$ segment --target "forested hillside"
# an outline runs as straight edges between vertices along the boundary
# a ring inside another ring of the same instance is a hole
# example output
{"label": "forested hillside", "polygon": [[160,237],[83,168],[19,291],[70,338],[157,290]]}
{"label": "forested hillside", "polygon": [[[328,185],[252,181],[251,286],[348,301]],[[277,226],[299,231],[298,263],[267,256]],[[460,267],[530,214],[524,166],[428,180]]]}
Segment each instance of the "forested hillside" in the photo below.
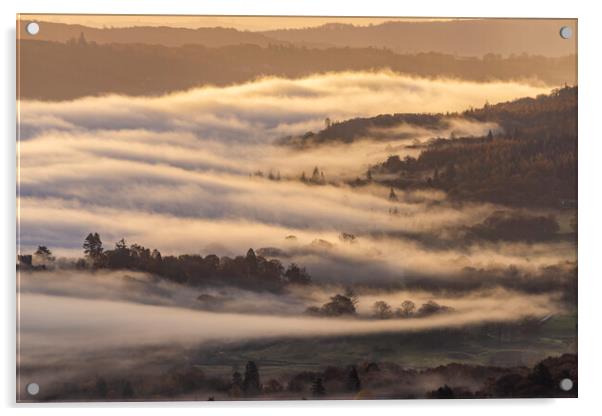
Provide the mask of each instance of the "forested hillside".
{"label": "forested hillside", "polygon": [[[384,161],[370,168],[365,179],[360,177],[352,184],[364,185],[373,180],[395,188],[433,188],[445,190],[454,198],[485,201],[518,206],[541,206],[574,207],[577,199],[577,87],[564,87],[534,98],[528,97],[458,113],[438,114],[388,114],[367,118],[359,118],[333,123],[323,130],[281,140],[283,144],[301,147],[308,147],[331,143],[351,143],[358,139],[385,140],[411,138],[413,133],[395,132],[395,127],[406,126],[428,130],[435,136],[425,145],[407,145],[422,150],[417,158],[392,154]],[[441,137],[455,120],[495,123],[499,128],[481,137],[457,137],[453,134],[449,137]]]}
{"label": "forested hillside", "polygon": [[552,57],[521,55],[504,58],[496,55],[488,55],[482,58],[468,58],[436,53],[401,55],[385,49],[369,48],[334,48],[320,49],[272,44],[266,47],[250,44],[241,44],[211,48],[197,44],[174,47],[144,44],[97,44],[82,36],[65,43],[28,40],[20,40],[18,54],[20,97],[47,100],[64,100],[90,95],[113,93],[135,95],[157,95],[204,85],[227,85],[249,81],[262,76],[300,77],[331,71],[389,70],[424,77],[445,77],[476,81],[527,79],[554,85],[571,82],[575,69],[574,56]]}
{"label": "forested hillside", "polygon": [[[441,130],[449,127],[449,121],[441,114],[424,114],[398,113],[394,114],[385,114],[372,117],[360,117],[340,122],[334,122],[324,129],[316,133],[312,132],[308,132],[301,136],[282,137],[281,144],[290,145],[300,147],[304,147],[337,142],[350,143],[358,139],[369,137],[375,140],[382,138],[387,140],[391,138],[390,132],[386,132],[381,137],[378,133],[378,129],[388,129],[393,128],[402,124],[408,124],[417,126],[431,130]],[[397,134],[396,137],[403,138],[403,134]]]}
{"label": "forested hillside", "polygon": [[521,99],[511,102],[492,105],[462,113],[464,118],[482,121],[493,121],[502,127],[503,131],[495,135],[491,133],[481,138],[460,138],[453,140],[436,140],[426,147],[417,158],[392,155],[387,160],[371,169],[371,174],[377,178],[379,173],[394,174],[396,179],[388,177],[382,181],[394,187],[430,187],[446,190],[452,197],[515,205],[574,207],[577,197],[577,87],[566,87],[553,91],[550,95]]}

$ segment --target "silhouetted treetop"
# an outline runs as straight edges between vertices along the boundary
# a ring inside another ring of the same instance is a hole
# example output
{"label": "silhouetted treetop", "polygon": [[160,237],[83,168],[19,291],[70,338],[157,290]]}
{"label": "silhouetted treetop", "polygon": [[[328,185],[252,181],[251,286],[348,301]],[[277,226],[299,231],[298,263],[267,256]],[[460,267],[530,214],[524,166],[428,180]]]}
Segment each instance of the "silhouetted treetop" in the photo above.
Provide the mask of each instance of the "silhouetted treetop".
{"label": "silhouetted treetop", "polygon": [[[238,256],[234,258],[226,257],[220,258],[212,253],[206,256],[185,254],[177,256],[164,256],[156,249],[151,250],[135,243],[128,246],[125,239],[120,239],[113,250],[103,250],[99,233],[90,233],[84,242],[84,253],[90,261],[91,268],[126,269],[145,271],[179,283],[196,286],[211,285],[232,285],[255,290],[279,291],[287,284],[307,285],[313,282],[307,270],[293,263],[286,269],[278,259],[270,259],[257,255],[251,247],[244,256]],[[83,263],[79,262],[80,267],[88,267]]]}
{"label": "silhouetted treetop", "polygon": [[259,372],[257,366],[254,361],[248,361],[246,365],[244,377],[243,384],[242,383],[243,391],[247,394],[258,394],[261,390],[261,386]]}

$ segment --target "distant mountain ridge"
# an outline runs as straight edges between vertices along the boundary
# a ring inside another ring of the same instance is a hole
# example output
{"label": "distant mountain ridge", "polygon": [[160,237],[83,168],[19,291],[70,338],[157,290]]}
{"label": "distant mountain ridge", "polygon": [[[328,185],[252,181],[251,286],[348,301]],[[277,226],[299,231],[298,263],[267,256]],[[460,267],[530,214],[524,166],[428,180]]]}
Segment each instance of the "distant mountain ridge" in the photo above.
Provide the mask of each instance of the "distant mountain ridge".
{"label": "distant mountain ridge", "polygon": [[97,28],[80,25],[46,22],[39,22],[41,29],[35,38],[27,35],[24,29],[28,21],[21,21],[21,27],[22,39],[31,39],[66,43],[71,40],[77,40],[82,34],[88,42],[95,42],[101,44],[143,44],[160,45],[172,47],[193,44],[203,45],[209,47],[217,47],[242,44],[252,44],[262,46],[267,46],[271,44],[288,44],[289,42],[271,39],[260,33],[239,31],[235,29],[218,27],[192,29],[176,27],[160,27],[144,26],[121,28]]}
{"label": "distant mountain ridge", "polygon": [[[262,46],[287,44],[315,48],[344,47],[367,47],[386,48],[398,53],[410,53],[433,52],[463,56],[482,56],[489,54],[509,55],[522,53],[548,56],[561,56],[576,53],[575,39],[563,40],[558,33],[562,25],[575,25],[574,20],[544,19],[475,19],[471,20],[432,21],[399,21],[367,26],[357,26],[350,24],[331,23],[316,27],[262,31],[243,31],[231,28],[217,27],[202,27],[195,29],[162,26],[114,27],[101,28],[40,21],[41,29],[35,39],[60,42],[66,42],[83,34],[87,40],[99,43],[130,43],[157,44],[167,46],[180,46],[188,44],[196,44],[212,47],[243,44],[252,44]],[[30,39],[23,28],[29,22],[23,19],[18,35],[25,39]]]}
{"label": "distant mountain ridge", "polygon": [[436,53],[408,55],[396,54],[389,50],[370,48],[343,48],[313,49],[295,46],[272,45],[265,47],[249,44],[208,47],[200,45],[189,45],[174,47],[145,44],[100,44],[83,38],[65,43],[21,39],[18,46],[19,97],[47,100],[65,100],[90,95],[119,94],[153,96],[205,85],[229,85],[252,81],[263,76],[298,78],[320,73],[343,71],[374,71],[385,70],[422,77],[442,77],[475,81],[510,80],[523,80],[555,86],[573,82],[576,71],[576,62],[573,56],[550,58],[539,56],[518,56],[507,58],[492,56],[482,58],[462,58]]}
{"label": "distant mountain ridge", "polygon": [[362,26],[334,23],[311,28],[274,30],[261,32],[270,38],[293,43],[300,42],[323,43],[325,47],[331,46],[348,47],[374,47],[387,48],[398,53],[409,53],[432,52],[451,54],[458,56],[482,56],[488,54],[500,54],[504,56],[523,53],[550,56],[560,56],[575,53],[576,49],[574,40],[564,40],[559,35],[559,30],[562,25],[571,25],[572,21],[552,19],[475,19],[473,20],[387,22],[377,25]]}

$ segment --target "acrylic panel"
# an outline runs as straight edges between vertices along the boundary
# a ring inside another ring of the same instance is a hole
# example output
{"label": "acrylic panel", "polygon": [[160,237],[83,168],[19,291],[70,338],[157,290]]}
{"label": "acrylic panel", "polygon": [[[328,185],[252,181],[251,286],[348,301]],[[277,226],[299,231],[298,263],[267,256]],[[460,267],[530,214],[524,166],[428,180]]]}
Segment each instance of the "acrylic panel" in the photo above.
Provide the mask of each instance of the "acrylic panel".
{"label": "acrylic panel", "polygon": [[17,401],[137,401],[577,397],[577,19],[510,19],[73,15],[19,15],[17,22],[18,181],[17,186]]}

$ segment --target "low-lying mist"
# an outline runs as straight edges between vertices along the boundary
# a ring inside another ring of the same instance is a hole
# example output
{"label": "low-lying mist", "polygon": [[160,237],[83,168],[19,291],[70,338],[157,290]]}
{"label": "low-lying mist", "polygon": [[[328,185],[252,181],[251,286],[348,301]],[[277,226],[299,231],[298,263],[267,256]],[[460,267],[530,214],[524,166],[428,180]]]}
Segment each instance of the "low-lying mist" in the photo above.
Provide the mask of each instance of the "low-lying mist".
{"label": "low-lying mist", "polygon": [[[142,273],[126,272],[93,272],[57,270],[53,272],[22,272],[20,276],[19,311],[20,357],[26,362],[29,356],[64,356],[70,351],[91,351],[104,349],[176,344],[194,345],[210,341],[227,341],[274,337],[309,337],[425,330],[444,327],[458,327],[480,323],[512,321],[531,316],[541,317],[561,310],[555,294],[527,295],[501,289],[474,292],[464,295],[434,295],[424,291],[395,291],[359,293],[358,318],[320,318],[304,317],[302,313],[307,306],[320,304],[343,288],[335,286],[327,286],[295,289],[283,294],[257,293],[231,288],[190,288],[167,282]],[[453,312],[420,318],[380,320],[371,319],[372,305],[378,300],[383,300],[397,307],[403,300],[411,300],[418,304],[432,299],[453,308]],[[197,299],[202,294],[211,294],[222,301],[210,311],[201,309],[203,304]]]}
{"label": "low-lying mist", "polygon": [[[482,221],[493,208],[485,204],[457,206],[447,203],[444,193],[404,193],[395,207],[401,214],[393,218],[388,214],[393,205],[387,200],[388,188],[371,187],[359,193],[341,182],[364,174],[369,165],[384,160],[390,153],[415,154],[416,150],[405,147],[440,135],[483,135],[495,125],[472,122],[453,118],[446,131],[431,131],[407,124],[396,127],[404,131],[404,138],[398,138],[399,131],[380,132],[350,145],[335,145],[302,151],[274,144],[279,138],[322,128],[326,116],[333,120],[395,112],[447,112],[542,93],[544,89],[513,82],[486,83],[415,78],[384,71],[329,73],[298,79],[268,78],[223,88],[206,87],[154,98],[110,96],[55,103],[20,101],[20,166],[19,199],[20,239],[24,250],[34,249],[38,244],[48,245],[58,254],[73,255],[89,231],[99,231],[109,245],[121,237],[170,253],[205,252],[206,247],[223,247],[224,253],[235,253],[253,247],[278,246],[285,235],[293,234],[309,242],[318,239],[332,240],[341,232],[364,234],[386,231],[427,232],[453,226],[466,226]],[[303,171],[309,176],[316,166],[324,173],[328,186],[306,186],[298,180]],[[269,182],[264,176],[275,174],[282,180]],[[264,177],[248,177],[259,170]]]}
{"label": "low-lying mist", "polygon": [[[557,294],[523,294],[503,289],[481,290],[463,294],[434,294],[424,290],[387,290],[368,289],[358,292],[358,316],[354,318],[322,318],[305,316],[302,312],[307,305],[319,305],[344,288],[334,285],[297,287],[280,294],[253,292],[230,287],[196,288],[175,284],[144,273],[128,271],[103,271],[57,270],[20,273],[18,320],[18,387],[21,397],[25,397],[25,385],[34,381],[42,387],[42,401],[64,397],[86,399],[98,398],[99,386],[105,379],[118,384],[124,380],[132,381],[140,395],[148,393],[150,397],[176,396],[185,390],[172,392],[168,387],[177,374],[192,374],[202,380],[212,373],[228,380],[232,371],[250,358],[235,352],[276,342],[288,349],[291,344],[311,345],[335,339],[352,349],[354,343],[373,342],[375,335],[390,343],[391,336],[412,336],[425,342],[441,331],[455,331],[459,334],[469,334],[474,328],[481,335],[489,332],[483,328],[507,328],[513,325],[521,331],[525,322],[545,321],[550,315],[564,311]],[[433,300],[449,308],[449,312],[416,318],[375,319],[372,315],[374,302],[384,301],[396,307],[404,300],[411,300],[418,305]],[[262,376],[267,382],[269,373],[295,374],[297,357],[287,356],[286,361],[262,362]],[[201,301],[208,296],[220,301],[207,310]],[[434,377],[431,390],[448,381]],[[364,357],[381,361],[378,350]],[[216,362],[200,371],[197,364],[204,362]],[[413,368],[417,364],[403,360],[404,365]],[[351,352],[342,347],[342,357]],[[326,365],[325,356],[318,365]]]}
{"label": "low-lying mist", "polygon": [[[494,123],[479,123],[452,116],[446,129],[433,130],[407,124],[372,132],[349,144],[332,144],[301,149],[280,145],[279,138],[322,129],[326,118],[337,121],[386,113],[414,112],[419,113],[450,112],[547,92],[544,88],[513,82],[482,83],[414,78],[388,72],[348,72],[316,75],[301,79],[268,78],[223,88],[207,87],[155,98],[138,98],[112,95],[57,103],[20,101],[18,210],[20,254],[32,253],[40,245],[48,246],[56,257],[82,258],[82,241],[89,232],[99,232],[107,251],[120,239],[160,250],[164,256],[185,254],[237,256],[252,248],[286,264],[294,262],[307,269],[315,284],[273,293],[232,288],[183,286],[137,271],[87,272],[76,270],[19,271],[19,353],[21,369],[62,362],[72,354],[75,363],[88,350],[96,360],[111,359],[114,350],[176,344],[186,349],[205,343],[285,337],[311,337],[413,331],[511,321],[563,311],[562,295],[576,259],[575,243],[562,238],[543,241],[510,241],[460,240],[458,232],[482,223],[501,207],[487,203],[460,203],[450,200],[444,192],[432,190],[398,190],[395,200],[389,198],[390,188],[372,184],[357,189],[348,182],[366,174],[367,168],[392,154],[417,156],[417,147],[435,137],[481,136],[498,129]],[[409,319],[372,319],[373,304],[382,300],[397,308],[406,299],[420,305],[433,299],[453,312]],[[320,306],[351,285],[358,289],[358,317],[348,319],[311,317],[302,313],[310,306]],[[301,174],[311,176],[314,170],[325,175],[322,185],[311,185],[300,181]],[[564,213],[553,212],[564,225],[569,221]]]}

